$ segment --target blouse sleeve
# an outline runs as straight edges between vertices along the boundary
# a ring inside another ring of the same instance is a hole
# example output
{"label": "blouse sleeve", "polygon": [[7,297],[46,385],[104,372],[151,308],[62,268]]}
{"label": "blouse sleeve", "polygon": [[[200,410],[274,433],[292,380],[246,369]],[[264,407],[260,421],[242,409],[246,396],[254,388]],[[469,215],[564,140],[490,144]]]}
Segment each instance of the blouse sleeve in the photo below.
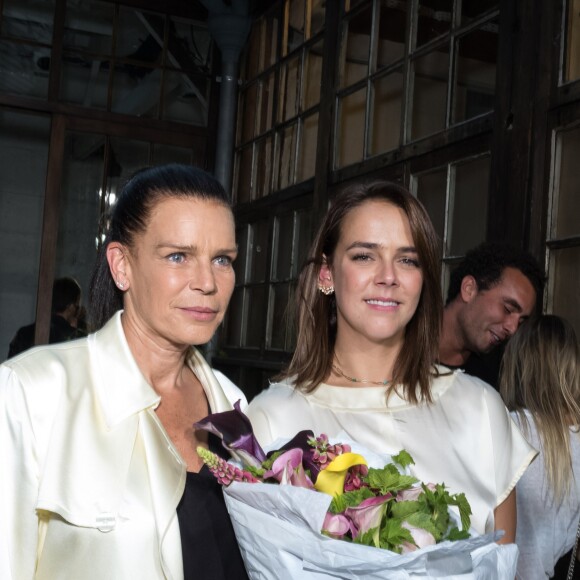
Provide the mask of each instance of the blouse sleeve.
{"label": "blouse sleeve", "polygon": [[26,578],[33,578],[35,573],[39,523],[35,507],[38,494],[38,466],[35,439],[29,412],[21,383],[12,369],[3,364],[0,368],[0,457],[2,461],[2,474],[0,478],[0,578],[7,580]]}
{"label": "blouse sleeve", "polygon": [[484,400],[487,410],[490,424],[491,440],[495,469],[496,507],[506,499],[526,470],[538,453],[526,440],[512,419],[499,394],[489,385],[485,384]]}
{"label": "blouse sleeve", "polygon": [[254,434],[262,447],[268,446],[276,437],[273,431],[271,423],[271,416],[274,409],[271,408],[270,399],[271,399],[269,391],[265,391],[252,400],[248,407],[246,413],[252,424]]}

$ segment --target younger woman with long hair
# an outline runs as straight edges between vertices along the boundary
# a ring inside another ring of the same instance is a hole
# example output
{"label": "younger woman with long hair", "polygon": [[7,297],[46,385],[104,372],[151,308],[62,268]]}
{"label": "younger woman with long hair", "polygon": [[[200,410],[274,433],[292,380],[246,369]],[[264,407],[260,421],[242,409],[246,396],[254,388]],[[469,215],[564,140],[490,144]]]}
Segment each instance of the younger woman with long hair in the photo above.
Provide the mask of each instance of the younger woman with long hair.
{"label": "younger woman with long hair", "polygon": [[517,526],[516,541],[520,550],[517,576],[523,580],[545,579],[554,576],[554,567],[559,558],[574,546],[580,515],[580,349],[573,327],[565,320],[555,315],[545,315],[523,325],[509,342],[504,355],[500,380],[501,395],[529,443],[540,451],[540,455],[517,484]]}
{"label": "younger woman with long hair", "polygon": [[266,445],[279,437],[290,437],[303,428],[334,437],[343,431],[360,444],[378,453],[396,453],[405,448],[415,459],[414,475],[423,481],[444,482],[452,493],[465,492],[473,510],[472,525],[479,533],[505,529],[504,541],[513,541],[515,534],[515,484],[536,453],[519,434],[497,392],[476,378],[435,365],[442,314],[438,244],[436,234],[424,208],[405,188],[386,182],[352,185],[337,196],[321,225],[297,287],[297,350],[283,378],[251,402],[248,412],[258,439]]}

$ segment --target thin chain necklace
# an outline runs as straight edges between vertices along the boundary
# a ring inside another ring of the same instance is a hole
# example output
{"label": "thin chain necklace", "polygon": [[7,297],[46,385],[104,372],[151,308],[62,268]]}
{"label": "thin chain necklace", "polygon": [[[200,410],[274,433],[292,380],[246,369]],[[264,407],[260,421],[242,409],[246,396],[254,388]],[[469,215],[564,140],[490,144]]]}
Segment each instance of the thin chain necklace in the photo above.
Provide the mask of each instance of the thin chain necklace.
{"label": "thin chain necklace", "polygon": [[390,382],[390,380],[386,379],[382,381],[374,381],[367,379],[360,379],[346,375],[335,363],[331,363],[331,367],[336,373],[349,381],[353,383],[370,384],[384,386],[388,385]]}

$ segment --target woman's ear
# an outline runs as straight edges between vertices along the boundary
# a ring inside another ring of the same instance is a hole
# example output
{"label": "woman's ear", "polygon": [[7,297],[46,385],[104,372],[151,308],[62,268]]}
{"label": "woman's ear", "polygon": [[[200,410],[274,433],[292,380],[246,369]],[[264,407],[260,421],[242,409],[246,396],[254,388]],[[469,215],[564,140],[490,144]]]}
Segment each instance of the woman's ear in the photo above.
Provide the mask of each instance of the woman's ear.
{"label": "woman's ear", "polygon": [[127,251],[124,245],[119,242],[113,241],[108,244],[106,254],[111,274],[115,283],[120,290],[123,291],[127,290],[129,286],[129,281],[127,273],[130,267],[127,257]]}
{"label": "woman's ear", "polygon": [[320,268],[318,277],[318,281],[319,287],[330,288],[328,287],[333,287],[333,280],[331,268],[325,255],[323,255],[323,262]]}

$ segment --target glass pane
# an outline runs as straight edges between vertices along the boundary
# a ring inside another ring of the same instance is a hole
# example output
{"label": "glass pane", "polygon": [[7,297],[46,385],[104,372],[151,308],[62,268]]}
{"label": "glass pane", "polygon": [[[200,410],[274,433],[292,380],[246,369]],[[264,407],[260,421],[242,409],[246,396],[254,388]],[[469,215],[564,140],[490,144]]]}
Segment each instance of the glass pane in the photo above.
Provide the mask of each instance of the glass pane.
{"label": "glass pane", "polygon": [[245,284],[247,281],[246,277],[247,269],[248,247],[249,231],[249,226],[247,224],[236,230],[236,238],[238,246],[238,255],[234,263],[234,269],[236,277],[236,285]]}
{"label": "glass pane", "polygon": [[554,170],[558,172],[557,181],[557,191],[553,192],[554,199],[552,217],[553,218],[551,238],[560,238],[580,234],[580,197],[579,193],[580,175],[580,165],[578,161],[580,157],[580,127],[572,130],[558,132],[557,144],[557,159],[559,159],[559,166]]}
{"label": "glass pane", "polygon": [[114,3],[97,0],[85,0],[81,2],[67,2],[65,16],[65,27],[63,43],[66,48],[77,48],[89,52],[104,55],[112,55],[112,44],[114,9]]}
{"label": "glass pane", "polygon": [[250,240],[248,258],[250,261],[250,276],[249,281],[256,283],[257,282],[265,282],[268,263],[268,242],[269,224],[267,220],[263,220],[250,225]]}
{"label": "glass pane", "polygon": [[294,223],[294,211],[281,216],[276,219],[276,254],[274,258],[275,270],[270,278],[274,281],[281,281],[289,279],[291,277],[293,262]]}
{"label": "glass pane", "polygon": [[48,93],[48,85],[50,61],[50,49],[19,43],[15,43],[2,40],[0,44],[0,92],[37,97],[46,98]]}
{"label": "glass pane", "polygon": [[163,119],[178,122],[191,124],[197,126],[207,126],[208,105],[210,86],[209,78],[198,75],[170,70],[166,70],[163,79]]}
{"label": "glass pane", "polygon": [[55,0],[44,0],[41,2],[25,2],[21,0],[2,0],[2,26],[1,31],[3,36],[10,36],[22,39],[33,40],[37,42],[48,44],[52,44]]}
{"label": "glass pane", "polygon": [[294,265],[294,270],[291,277],[296,278],[306,262],[311,243],[312,229],[312,217],[309,210],[304,210],[297,213],[298,227],[297,253]]}
{"label": "glass pane", "polygon": [[493,21],[482,28],[474,31],[458,40],[458,51],[456,65],[453,100],[453,113],[454,123],[469,119],[493,110],[495,97],[495,86],[497,57],[498,35],[499,29],[497,21]]}
{"label": "glass pane", "polygon": [[[89,286],[93,267],[95,262],[97,248],[100,244],[101,216],[115,200],[116,187],[103,193],[102,189],[104,166],[104,148],[95,149],[96,139],[102,143],[102,138],[93,135],[67,133],[65,147],[70,154],[64,157],[57,250],[55,266],[55,277],[73,276],[81,285],[83,302],[87,302]],[[110,169],[117,171],[118,167],[111,164]]]}
{"label": "glass pane", "polygon": [[348,12],[353,9],[360,4],[365,3],[369,3],[369,0],[344,0],[345,12]]}
{"label": "glass pane", "polygon": [[115,51],[116,56],[150,65],[163,65],[163,49],[162,44],[165,33],[165,18],[162,14],[148,12],[127,7],[119,6]]}
{"label": "glass pane", "polygon": [[414,61],[413,60],[414,80],[411,138],[413,140],[445,130],[448,71],[448,44],[436,50]]}
{"label": "glass pane", "polygon": [[154,69],[134,65],[118,64],[114,67],[112,102],[112,111],[118,113],[139,117],[156,118],[158,114],[158,109],[161,87],[161,69]]}
{"label": "glass pane", "polygon": [[[211,69],[212,42],[210,32],[205,24],[185,19],[170,17],[167,60],[166,64],[179,69],[190,70],[201,73],[209,73]],[[157,27],[161,24],[160,20]]]}
{"label": "glass pane", "polygon": [[320,91],[323,54],[323,44],[320,42],[313,46],[311,50],[306,55],[306,62],[305,66],[306,70],[303,89],[304,97],[304,105],[303,109],[307,109],[319,103],[320,99]]}
{"label": "glass pane", "polygon": [[255,133],[257,104],[258,88],[259,87],[258,83],[254,83],[245,90],[242,96],[241,128],[240,143],[245,143],[253,138]]}
{"label": "glass pane", "polygon": [[265,15],[265,26],[263,34],[264,58],[264,68],[267,68],[276,62],[278,42],[279,22],[278,11],[276,6],[269,15]]}
{"label": "glass pane", "polygon": [[271,193],[272,158],[272,138],[270,137],[257,143],[256,144],[256,164],[255,189],[253,192],[253,199],[258,199]]}
{"label": "glass pane", "polygon": [[244,302],[245,288],[236,288],[233,293],[228,310],[226,333],[225,340],[227,345],[234,346],[242,346],[242,329],[244,309]]}
{"label": "glass pane", "polygon": [[448,233],[450,252],[454,256],[463,255],[469,250],[485,240],[487,220],[489,173],[490,159],[486,156],[475,160],[459,164],[455,168],[455,182],[454,199],[451,218],[452,226]]}
{"label": "glass pane", "polygon": [[461,25],[466,24],[485,13],[493,9],[497,9],[499,6],[499,0],[461,0]]}
{"label": "glass pane", "polygon": [[372,117],[370,125],[370,154],[376,154],[394,149],[399,146],[400,138],[403,92],[403,75],[401,70],[387,76],[377,79],[373,84],[373,90]]}
{"label": "glass pane", "polygon": [[261,49],[261,45],[264,22],[263,18],[253,22],[244,53],[242,68],[242,75],[246,81],[253,79],[261,69],[261,58],[262,54]]}
{"label": "glass pane", "polygon": [[21,114],[0,110],[0,246],[5,249],[0,255],[0,342],[0,362],[6,358],[10,341],[21,326],[32,323],[35,317],[45,186],[48,157],[48,144],[50,140],[50,119],[46,117]]}
{"label": "glass pane", "polygon": [[293,58],[281,69],[280,82],[280,91],[278,117],[281,122],[297,115],[300,106],[299,97],[300,78],[301,68],[299,58]]}
{"label": "glass pane", "polygon": [[301,134],[297,171],[297,181],[300,182],[313,177],[315,173],[317,137],[319,115],[317,113],[305,118],[302,125],[302,136]]}
{"label": "glass pane", "polygon": [[245,340],[243,346],[259,348],[263,345],[265,337],[266,317],[268,309],[267,296],[267,287],[263,285],[255,287],[246,290],[248,298],[248,309],[247,326],[245,330]]}
{"label": "glass pane", "polygon": [[278,136],[279,140],[278,147],[279,162],[278,189],[282,189],[294,183],[294,174],[296,147],[297,125],[293,124],[282,131]]}
{"label": "glass pane", "polygon": [[92,58],[85,55],[74,53],[65,53],[61,66],[60,99],[65,102],[77,104],[87,107],[106,110],[107,108],[109,72],[109,62],[104,62],[99,58]]}
{"label": "glass pane", "polygon": [[314,36],[323,29],[325,22],[325,10],[326,0],[311,0],[311,7],[310,30],[310,37]]}
{"label": "glass pane", "polygon": [[[149,143],[142,141],[124,139],[115,137],[110,139],[110,146],[108,166],[106,170],[107,178],[107,191],[113,194],[117,193],[128,179],[138,170],[150,164],[149,153]],[[96,139],[100,139],[97,135]]]}
{"label": "glass pane", "polygon": [[564,70],[564,81],[570,81],[580,78],[580,0],[568,0],[567,16],[566,35],[565,40],[566,44]]}
{"label": "glass pane", "polygon": [[580,287],[580,247],[573,247],[550,252],[550,274],[549,279],[553,281],[552,312],[569,320],[573,325],[577,334],[580,336],[580,310],[578,307],[578,290]]}
{"label": "glass pane", "polygon": [[420,0],[418,10],[417,37],[417,46],[420,46],[442,35],[449,33],[451,27],[453,10],[453,0]]}
{"label": "glass pane", "polygon": [[288,0],[288,20],[286,46],[283,54],[287,54],[304,43],[305,35],[305,0]]}
{"label": "glass pane", "polygon": [[262,134],[273,127],[273,122],[274,87],[275,74],[271,74],[262,81],[260,83],[260,104],[258,125],[259,123],[258,134]]}
{"label": "glass pane", "polygon": [[159,144],[154,144],[153,155],[153,164],[157,165],[160,164],[173,163],[192,164],[192,150],[188,148]]}
{"label": "glass pane", "polygon": [[290,288],[289,284],[274,285],[272,289],[273,294],[271,334],[270,348],[284,350],[287,345],[288,326],[290,321],[288,315],[289,293]]}
{"label": "glass pane", "polygon": [[344,24],[340,59],[340,86],[343,87],[349,86],[362,79],[368,74],[368,68],[370,44],[370,35],[372,28],[372,7],[368,6],[359,13]]}
{"label": "glass pane", "polygon": [[407,14],[407,1],[394,3],[389,0],[381,0],[380,13],[377,58],[377,68],[379,69],[389,65],[398,60],[403,58],[405,47],[405,37]]}
{"label": "glass pane", "polygon": [[447,167],[443,169],[427,173],[423,173],[416,177],[417,191],[417,197],[423,204],[429,215],[440,240],[444,241],[446,206],[447,182]]}
{"label": "glass pane", "polygon": [[252,156],[253,150],[252,146],[241,149],[237,154],[237,176],[236,199],[237,203],[244,203],[250,201],[251,184],[252,176]]}
{"label": "glass pane", "polygon": [[363,160],[363,155],[364,133],[365,122],[366,88],[344,98],[340,101],[339,108],[338,154],[337,166],[341,167]]}

